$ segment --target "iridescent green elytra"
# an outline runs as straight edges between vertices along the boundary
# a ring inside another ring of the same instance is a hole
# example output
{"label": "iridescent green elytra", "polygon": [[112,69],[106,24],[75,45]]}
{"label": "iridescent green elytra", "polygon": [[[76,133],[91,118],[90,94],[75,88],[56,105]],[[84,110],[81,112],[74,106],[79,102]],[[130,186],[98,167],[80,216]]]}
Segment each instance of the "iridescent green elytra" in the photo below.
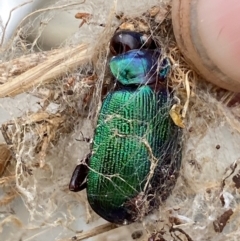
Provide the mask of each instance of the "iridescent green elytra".
{"label": "iridescent green elytra", "polygon": [[[136,89],[132,88],[124,88],[109,94],[104,101],[100,113],[94,137],[93,154],[90,160],[90,170],[88,174],[87,185],[87,192],[89,204],[100,216],[111,222],[119,223],[136,221],[138,215],[126,206],[133,206],[129,202],[143,192],[150,171],[151,161],[156,163],[155,173],[156,177],[151,180],[151,184],[155,186],[151,189],[148,185],[148,192],[154,194],[156,189],[164,183],[164,178],[168,178],[174,171],[179,169],[180,164],[180,160],[173,160],[176,155],[172,153],[176,147],[172,138],[177,138],[178,133],[178,129],[173,123],[169,115],[169,98],[166,89],[161,90],[157,93],[146,85]],[[160,170],[160,168],[166,166],[169,170],[166,169],[166,177],[161,173],[165,170]],[[152,182],[159,182],[157,185]]]}

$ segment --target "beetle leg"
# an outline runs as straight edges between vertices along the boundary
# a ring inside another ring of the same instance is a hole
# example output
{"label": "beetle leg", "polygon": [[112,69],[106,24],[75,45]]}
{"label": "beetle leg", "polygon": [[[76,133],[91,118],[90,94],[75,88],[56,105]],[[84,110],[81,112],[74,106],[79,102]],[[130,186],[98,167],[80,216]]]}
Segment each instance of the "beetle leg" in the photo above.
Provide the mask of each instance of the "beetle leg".
{"label": "beetle leg", "polygon": [[86,179],[88,172],[88,166],[91,154],[88,154],[84,160],[82,160],[80,164],[76,166],[76,167],[72,175],[71,180],[69,184],[69,190],[74,192],[78,192],[86,188],[87,184]]}

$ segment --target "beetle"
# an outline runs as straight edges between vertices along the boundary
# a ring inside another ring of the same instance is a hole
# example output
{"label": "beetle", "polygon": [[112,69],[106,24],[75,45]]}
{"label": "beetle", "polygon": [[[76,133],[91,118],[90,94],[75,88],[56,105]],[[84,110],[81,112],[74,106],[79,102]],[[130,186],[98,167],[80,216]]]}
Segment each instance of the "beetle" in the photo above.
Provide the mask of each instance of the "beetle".
{"label": "beetle", "polygon": [[152,39],[140,33],[129,31],[120,31],[115,33],[110,42],[110,50],[114,56],[109,63],[110,69],[117,82],[116,86],[104,99],[99,113],[90,154],[75,168],[69,186],[70,191],[80,191],[86,188],[88,201],[93,210],[100,216],[110,222],[118,224],[127,224],[139,220],[153,209],[168,196],[175,183],[181,163],[181,130],[173,122],[169,114],[172,103],[172,94],[167,86],[166,79],[170,66],[168,60],[162,57],[161,50]]}

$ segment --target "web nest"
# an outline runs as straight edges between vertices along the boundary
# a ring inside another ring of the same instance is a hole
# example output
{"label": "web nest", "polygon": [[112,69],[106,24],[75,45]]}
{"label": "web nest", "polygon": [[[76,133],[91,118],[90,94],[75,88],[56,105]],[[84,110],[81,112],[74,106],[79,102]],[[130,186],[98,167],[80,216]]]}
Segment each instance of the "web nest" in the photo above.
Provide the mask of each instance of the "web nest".
{"label": "web nest", "polygon": [[[66,227],[76,219],[73,214],[79,202],[84,206],[86,201],[84,194],[78,195],[68,193],[68,185],[72,170],[77,163],[79,156],[83,157],[88,151],[88,146],[77,141],[92,135],[100,105],[102,99],[111,88],[111,80],[107,66],[108,58],[108,43],[116,27],[110,22],[104,25],[98,42],[93,45],[85,44],[62,48],[45,52],[38,52],[7,61],[0,64],[0,97],[14,97],[20,94],[37,98],[37,105],[33,109],[26,111],[17,117],[2,124],[1,130],[5,143],[0,145],[0,183],[4,191],[0,201],[1,206],[9,205],[16,197],[21,196],[35,226],[39,225],[38,220],[45,215],[51,218],[44,225],[49,226],[49,222],[56,227],[60,225]],[[174,91],[177,100],[170,113],[175,123],[184,130],[184,142],[181,174],[172,194],[156,213],[157,217],[144,220],[140,228],[136,225],[128,228],[132,234],[132,238],[167,241],[172,240],[233,240],[238,231],[239,221],[237,214],[239,207],[239,161],[237,141],[239,141],[239,127],[240,109],[237,104],[239,100],[239,96],[206,83],[185,61],[177,46],[173,33],[171,19],[171,7],[165,3],[160,7],[154,7],[142,14],[134,18],[121,14],[116,15],[119,28],[133,30],[147,33],[164,48],[162,50],[170,60],[172,67],[168,80],[168,84]],[[77,240],[92,236],[96,233],[106,232],[117,226],[111,225],[105,225],[89,232],[78,235]],[[10,215],[1,222],[2,227],[10,220],[18,226],[23,225],[18,217],[14,215]],[[65,206],[68,217],[63,216],[58,219],[53,216],[59,211],[59,205]],[[86,13],[77,16],[86,24],[91,24],[91,16]],[[87,209],[87,221],[98,219]],[[220,153],[222,149],[226,150],[225,154]],[[26,101],[25,97],[20,103]],[[225,147],[226,142],[230,143]]]}

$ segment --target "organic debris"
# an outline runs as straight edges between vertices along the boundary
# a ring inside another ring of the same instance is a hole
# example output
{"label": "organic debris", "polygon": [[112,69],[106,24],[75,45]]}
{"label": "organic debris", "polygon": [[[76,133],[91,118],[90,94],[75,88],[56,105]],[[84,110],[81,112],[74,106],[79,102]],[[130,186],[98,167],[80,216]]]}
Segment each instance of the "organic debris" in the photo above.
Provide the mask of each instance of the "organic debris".
{"label": "organic debris", "polygon": [[1,178],[6,169],[7,166],[12,157],[12,155],[10,149],[7,147],[9,146],[3,143],[0,143],[0,178]]}
{"label": "organic debris", "polygon": [[230,209],[225,212],[213,222],[213,224],[215,232],[222,232],[223,230],[230,218],[233,214],[233,210],[231,209]]}

